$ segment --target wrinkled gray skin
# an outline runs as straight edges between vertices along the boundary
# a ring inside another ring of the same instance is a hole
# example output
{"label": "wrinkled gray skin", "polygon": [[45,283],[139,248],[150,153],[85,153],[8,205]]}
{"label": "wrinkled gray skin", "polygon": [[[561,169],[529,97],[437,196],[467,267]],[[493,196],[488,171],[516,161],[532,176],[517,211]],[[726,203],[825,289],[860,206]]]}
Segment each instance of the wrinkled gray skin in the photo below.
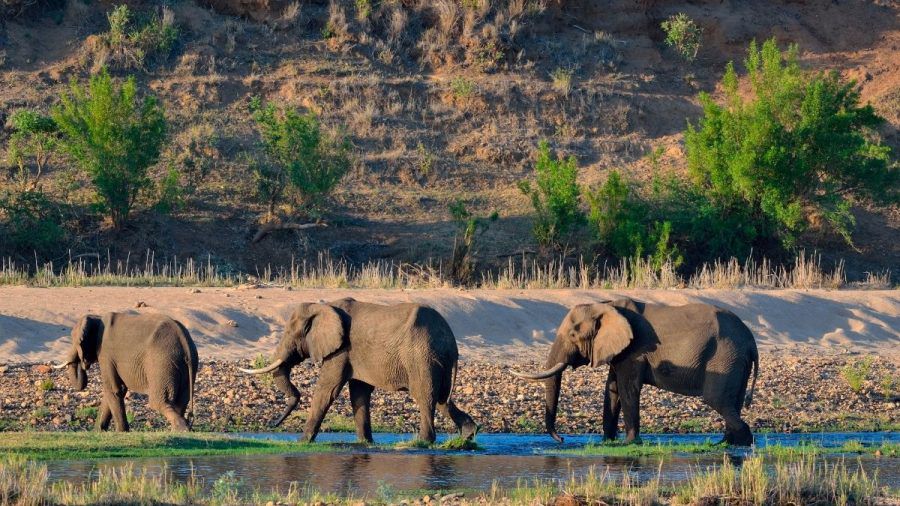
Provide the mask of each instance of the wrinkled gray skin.
{"label": "wrinkled gray skin", "polygon": [[115,423],[116,430],[121,432],[130,430],[125,413],[124,397],[128,390],[148,395],[149,407],[161,413],[176,431],[189,431],[189,425],[185,417],[189,405],[193,412],[193,387],[198,366],[197,350],[188,332],[181,323],[163,315],[109,313],[103,316],[89,315],[82,317],[72,330],[73,349],[65,358],[69,378],[74,388],[80,391],[87,387],[87,372],[94,363],[98,363],[102,382],[102,397],[95,430],[101,431],[108,428],[111,418]]}
{"label": "wrinkled gray skin", "polygon": [[463,437],[472,438],[478,427],[469,416],[454,405],[451,395],[457,367],[458,351],[455,338],[445,319],[432,308],[416,304],[380,305],[360,302],[347,298],[325,304],[304,303],[299,306],[292,315],[272,358],[283,362],[273,373],[276,386],[286,396],[288,404],[284,412],[272,425],[279,426],[296,407],[300,393],[290,381],[290,369],[308,358],[321,366],[304,431],[305,441],[313,441],[320,429],[325,414],[347,382],[359,441],[372,442],[370,415],[370,395],[375,388],[391,391],[407,390],[418,406],[420,414],[419,439],[429,442],[435,441],[434,417],[435,407],[452,420]]}
{"label": "wrinkled gray skin", "polygon": [[[560,325],[546,363],[548,371],[560,362],[576,368],[583,365],[598,366],[607,362],[610,367],[604,394],[603,425],[605,439],[617,438],[619,413],[623,413],[627,442],[639,441],[640,423],[640,394],[643,385],[650,385],[679,394],[699,397],[725,419],[724,442],[736,445],[752,445],[753,437],[749,427],[740,417],[742,406],[750,406],[758,372],[758,352],[753,334],[739,318],[729,311],[708,304],[692,304],[681,306],[661,306],[623,299],[605,303],[580,305],[572,308]],[[547,432],[558,441],[562,441],[555,426],[562,374],[560,370],[545,380],[545,423]],[[753,367],[753,386],[745,400],[748,382]]]}

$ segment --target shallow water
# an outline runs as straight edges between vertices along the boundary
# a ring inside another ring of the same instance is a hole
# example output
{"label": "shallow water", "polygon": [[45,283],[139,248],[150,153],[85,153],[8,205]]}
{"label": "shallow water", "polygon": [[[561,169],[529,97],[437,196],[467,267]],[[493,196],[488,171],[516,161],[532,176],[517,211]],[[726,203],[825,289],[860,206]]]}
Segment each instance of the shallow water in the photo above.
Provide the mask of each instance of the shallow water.
{"label": "shallow water", "polygon": [[[98,473],[132,462],[136,472],[146,472],[152,476],[168,471],[176,480],[188,480],[193,475],[208,486],[225,473],[232,471],[245,487],[269,490],[278,486],[284,491],[290,482],[308,485],[324,492],[375,494],[384,491],[386,483],[392,490],[449,489],[489,489],[494,481],[504,486],[513,486],[521,479],[565,480],[573,475],[582,476],[594,466],[598,473],[606,472],[618,480],[626,473],[639,482],[661,477],[663,483],[679,482],[700,470],[720,466],[726,457],[738,464],[751,450],[731,450],[728,454],[676,455],[669,457],[617,457],[554,455],[554,450],[582,448],[588,442],[601,440],[597,435],[568,436],[561,446],[545,435],[484,434],[476,437],[484,452],[451,452],[439,450],[389,450],[347,446],[334,453],[167,458],[78,460],[48,462],[51,480],[79,482],[96,477]],[[853,439],[864,444],[900,443],[900,432],[881,433],[757,434],[757,445],[795,445],[812,442],[833,448]],[[826,458],[835,461],[845,458],[852,467],[858,462],[867,472],[877,471],[881,485],[900,487],[900,466],[897,459],[832,455]],[[720,440],[720,434],[666,435],[643,435],[644,442],[699,443]],[[354,434],[319,434],[318,442],[354,442]],[[375,443],[390,444],[410,439],[411,435],[375,434]],[[239,436],[285,440],[298,438],[297,434],[274,433],[270,434],[239,434]]]}

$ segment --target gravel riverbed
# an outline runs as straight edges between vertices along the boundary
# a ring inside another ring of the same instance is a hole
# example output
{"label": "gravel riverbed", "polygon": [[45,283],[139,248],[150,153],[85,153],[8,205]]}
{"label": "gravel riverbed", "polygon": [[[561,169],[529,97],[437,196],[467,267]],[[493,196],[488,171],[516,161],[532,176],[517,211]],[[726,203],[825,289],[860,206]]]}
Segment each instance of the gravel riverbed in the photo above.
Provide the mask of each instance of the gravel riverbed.
{"label": "gravel riverbed", "polygon": [[[849,354],[805,357],[763,353],[753,405],[743,413],[755,431],[793,432],[798,431],[900,430],[900,373],[895,362],[873,355]],[[0,430],[86,430],[93,426],[99,401],[100,383],[96,366],[91,370],[89,386],[85,392],[73,392],[63,372],[52,370],[45,364],[0,364]],[[248,367],[249,361],[202,361],[196,384],[195,430],[232,432],[269,430],[267,423],[279,414],[284,405],[282,395],[276,391],[269,376],[249,377],[238,372],[236,367]],[[473,361],[461,362],[453,399],[479,423],[483,432],[541,432],[543,428],[543,385],[513,378],[506,366]],[[647,432],[720,432],[723,426],[721,419],[697,398],[676,395],[647,386],[642,393],[642,431]],[[602,390],[607,372],[605,367],[597,369],[583,368],[565,373],[558,422],[560,433],[602,433]],[[418,426],[418,413],[407,392],[374,392],[372,408],[373,424],[377,431],[414,433]],[[308,362],[294,369],[292,379],[303,396],[296,411],[279,430],[300,433],[318,372]],[[167,427],[162,416],[147,409],[145,395],[129,393],[126,404],[133,430],[150,430]],[[345,389],[329,412],[323,431],[353,431],[349,399]],[[452,427],[449,421],[438,416],[439,429],[446,431]]]}

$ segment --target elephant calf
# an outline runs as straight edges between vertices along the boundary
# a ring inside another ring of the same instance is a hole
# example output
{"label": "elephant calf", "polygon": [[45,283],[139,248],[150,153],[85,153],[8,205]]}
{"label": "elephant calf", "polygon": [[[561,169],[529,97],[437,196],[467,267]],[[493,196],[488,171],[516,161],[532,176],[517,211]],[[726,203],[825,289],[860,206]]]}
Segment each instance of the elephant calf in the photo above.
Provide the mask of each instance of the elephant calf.
{"label": "elephant calf", "polygon": [[[555,428],[562,373],[568,367],[610,365],[605,389],[603,415],[604,438],[616,439],[619,414],[623,411],[627,442],[639,439],[639,406],[641,388],[646,384],[684,395],[700,397],[724,418],[726,426],[724,442],[737,445],[752,445],[753,437],[749,427],[740,417],[742,407],[750,405],[758,371],[758,352],[753,334],[739,318],[729,311],[708,304],[692,304],[681,306],[661,306],[624,299],[606,303],[578,305],[571,309],[560,325],[546,364],[547,370],[534,374],[513,373],[520,377],[532,380],[545,380],[545,422],[547,432],[558,441],[562,441]],[[753,373],[753,384],[745,400],[751,369]]]}
{"label": "elephant calf", "polygon": [[189,407],[193,412],[193,390],[198,364],[197,350],[186,328],[180,323],[164,315],[109,313],[104,316],[88,315],[82,317],[72,330],[72,351],[62,363],[53,367],[58,369],[67,368],[72,385],[79,391],[84,390],[87,384],[87,372],[93,363],[98,363],[101,374],[103,392],[96,427],[98,431],[107,429],[112,417],[118,431],[129,431],[125,412],[124,397],[128,390],[148,395],[150,407],[164,415],[174,430],[185,431],[190,430],[185,415]]}
{"label": "elephant calf", "polygon": [[434,416],[436,408],[452,420],[463,437],[470,438],[477,432],[477,426],[469,416],[454,405],[451,395],[457,369],[458,351],[455,337],[445,319],[432,308],[416,304],[381,305],[360,302],[347,298],[325,304],[305,303],[295,309],[275,352],[273,364],[260,369],[241,369],[247,374],[273,373],[277,388],[286,395],[288,402],[286,409],[273,425],[280,425],[296,406],[300,393],[290,381],[290,370],[307,358],[322,366],[303,433],[306,441],[313,441],[319,431],[325,414],[344,386],[348,382],[358,440],[372,442],[370,415],[370,397],[375,387],[390,391],[407,390],[418,405],[420,416],[419,439],[429,442],[435,441]]}

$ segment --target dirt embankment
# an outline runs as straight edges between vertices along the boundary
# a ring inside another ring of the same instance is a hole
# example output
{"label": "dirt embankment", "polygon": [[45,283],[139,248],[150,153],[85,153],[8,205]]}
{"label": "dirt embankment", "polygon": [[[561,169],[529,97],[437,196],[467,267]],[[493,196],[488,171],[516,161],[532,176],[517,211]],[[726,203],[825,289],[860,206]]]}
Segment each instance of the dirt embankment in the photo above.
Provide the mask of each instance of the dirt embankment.
{"label": "dirt embankment", "polygon": [[[540,139],[548,139],[558,151],[578,158],[581,185],[596,185],[614,168],[637,180],[647,182],[656,165],[645,156],[662,147],[661,169],[679,171],[684,165],[682,134],[686,120],[696,120],[702,111],[697,99],[699,91],[715,92],[727,61],[741,65],[750,41],[776,37],[781,45],[799,43],[804,66],[838,72],[859,82],[862,97],[888,120],[882,131],[887,144],[900,148],[900,6],[891,0],[807,1],[609,1],[483,2],[493,13],[471,19],[454,0],[383,2],[324,1],[254,0],[206,0],[171,3],[171,16],[181,35],[173,53],[144,68],[112,69],[119,76],[132,73],[164,103],[173,136],[154,177],[161,177],[170,165],[182,171],[191,188],[184,207],[167,216],[152,211],[144,202],[134,212],[134,226],[113,234],[97,217],[81,218],[70,237],[49,258],[109,251],[114,259],[153,249],[159,258],[211,257],[220,265],[247,271],[283,265],[323,250],[352,261],[386,258],[418,262],[449,257],[457,228],[447,208],[460,197],[476,215],[501,214],[479,242],[482,264],[503,264],[507,254],[533,249],[529,199],[516,188],[517,181],[533,177],[534,152]],[[315,111],[326,126],[346,125],[360,163],[336,190],[327,228],[301,233],[283,231],[251,244],[264,211],[247,160],[259,156],[258,136],[247,109],[250,97]],[[91,45],[110,28],[106,15],[114,2],[70,1],[49,2],[39,14],[0,22],[0,124],[18,108],[48,109],[73,79],[83,81],[110,56]],[[832,237],[809,237],[803,243],[824,253],[828,263],[844,257],[853,280],[900,265],[900,211],[859,207],[853,210],[858,224],[853,248]],[[89,212],[94,199],[89,182],[72,171],[66,160],[51,159],[41,183],[49,195]],[[703,43],[697,59],[688,65],[666,47],[660,21],[684,11],[703,27]],[[31,249],[5,253],[28,265],[34,261]],[[359,22],[357,5],[372,5],[374,18]],[[571,72],[569,86],[560,86],[551,76],[556,71]],[[128,1],[135,11],[159,8],[155,2]],[[523,5],[549,5],[533,14],[520,12]],[[30,5],[33,0],[6,0],[6,5]],[[12,133],[0,129],[0,145]]]}
{"label": "dirt embankment", "polygon": [[273,350],[287,315],[296,303],[352,297],[362,301],[381,303],[415,302],[430,305],[444,315],[456,335],[463,359],[508,364],[540,359],[555,336],[555,329],[571,305],[627,297],[648,302],[675,305],[696,302],[716,304],[734,311],[752,329],[762,350],[799,355],[840,353],[851,351],[877,354],[900,361],[900,291],[750,290],[630,290],[626,291],[584,290],[350,290],[330,289],[286,290],[278,288],[56,288],[52,289],[9,287],[0,289],[0,362],[47,362],[58,359],[70,346],[69,331],[82,314],[116,311],[160,312],[184,322],[198,346],[201,360],[249,360],[261,353],[267,355]]}

